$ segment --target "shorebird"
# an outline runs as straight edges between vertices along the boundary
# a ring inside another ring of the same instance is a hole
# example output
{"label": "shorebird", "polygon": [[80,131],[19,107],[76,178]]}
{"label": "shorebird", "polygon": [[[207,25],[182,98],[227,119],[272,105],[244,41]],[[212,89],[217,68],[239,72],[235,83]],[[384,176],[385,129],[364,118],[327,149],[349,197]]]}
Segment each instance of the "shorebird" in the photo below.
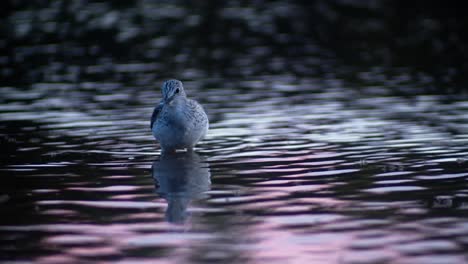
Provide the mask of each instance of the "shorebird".
{"label": "shorebird", "polygon": [[155,108],[152,115],[150,124],[153,135],[160,144],[163,152],[174,152],[180,149],[186,149],[191,152],[194,147],[205,135],[208,129],[209,125],[208,117],[200,104],[194,100],[187,98],[181,81],[172,79],[165,81],[161,88],[162,90],[162,99]]}

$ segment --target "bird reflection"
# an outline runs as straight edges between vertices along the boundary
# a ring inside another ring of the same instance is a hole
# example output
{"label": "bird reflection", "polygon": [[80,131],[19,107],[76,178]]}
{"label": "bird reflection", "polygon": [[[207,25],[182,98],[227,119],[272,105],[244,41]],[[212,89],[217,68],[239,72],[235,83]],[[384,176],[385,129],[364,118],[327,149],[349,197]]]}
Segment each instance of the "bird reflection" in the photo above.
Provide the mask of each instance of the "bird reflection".
{"label": "bird reflection", "polygon": [[156,192],[168,202],[168,206],[166,210],[166,218],[168,222],[175,223],[184,223],[187,219],[189,215],[187,208],[190,202],[195,199],[200,199],[204,197],[204,193],[210,189],[211,184],[209,164],[194,152],[185,152],[181,153],[172,153],[162,154],[160,158],[153,163],[152,170],[152,175],[155,182]]}

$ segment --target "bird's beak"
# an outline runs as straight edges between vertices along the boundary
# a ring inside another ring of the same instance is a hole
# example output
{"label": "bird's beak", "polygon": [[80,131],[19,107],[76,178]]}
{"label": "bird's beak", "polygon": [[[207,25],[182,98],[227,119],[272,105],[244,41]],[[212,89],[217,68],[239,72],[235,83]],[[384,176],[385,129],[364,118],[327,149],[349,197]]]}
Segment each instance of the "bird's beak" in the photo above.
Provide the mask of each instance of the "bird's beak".
{"label": "bird's beak", "polygon": [[169,103],[170,104],[173,100],[175,98],[175,94],[173,95],[167,99],[167,103]]}

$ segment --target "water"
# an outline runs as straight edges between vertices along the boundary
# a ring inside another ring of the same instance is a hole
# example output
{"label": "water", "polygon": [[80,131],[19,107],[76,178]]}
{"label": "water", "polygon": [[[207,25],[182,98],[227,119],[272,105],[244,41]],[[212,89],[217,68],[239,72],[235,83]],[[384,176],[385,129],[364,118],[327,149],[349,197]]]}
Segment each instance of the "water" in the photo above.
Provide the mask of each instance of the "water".
{"label": "water", "polygon": [[[105,49],[107,43],[90,44],[78,37],[64,44],[33,37],[16,49],[16,56],[23,56],[24,63],[12,67],[1,90],[0,101],[1,183],[0,192],[0,261],[51,263],[100,262],[225,263],[468,263],[468,99],[462,95],[427,94],[421,91],[426,82],[406,76],[407,68],[392,69],[377,67],[364,71],[338,63],[328,50],[312,43],[302,51],[307,57],[285,60],[280,46],[262,46],[262,39],[244,40],[251,55],[229,54],[230,47],[213,53],[214,60],[198,58],[194,62],[178,48],[170,49],[175,35],[155,38],[147,32],[166,30],[151,27],[185,15],[188,10],[168,5],[163,13],[150,13],[151,9],[123,9],[102,17],[102,24],[90,24],[85,34],[104,28],[103,33],[118,28],[116,45],[149,43],[150,49],[123,51],[123,58]],[[183,79],[188,96],[196,99],[206,108],[211,126],[206,138],[192,154],[162,155],[149,130],[150,114],[160,97],[159,84],[172,73]],[[224,8],[224,17],[245,16],[251,30],[257,28],[249,13],[259,10]],[[32,26],[27,11],[18,12],[9,21],[18,27],[17,34]],[[35,12],[40,19],[63,22],[55,11],[61,8],[53,5]],[[114,10],[103,4],[89,5],[76,0],[75,5],[85,8],[82,15],[92,17],[94,12]],[[138,13],[148,25],[142,29],[132,28],[125,18]],[[173,70],[168,69],[171,56],[176,57]],[[186,31],[198,18],[187,19]],[[160,52],[162,60],[148,59]],[[49,58],[50,61],[35,60],[33,56]],[[207,49],[196,49],[200,58]],[[24,80],[12,78],[24,73]],[[358,79],[347,78],[354,72]],[[235,64],[223,65],[224,59]],[[72,25],[69,32],[79,32]]]}

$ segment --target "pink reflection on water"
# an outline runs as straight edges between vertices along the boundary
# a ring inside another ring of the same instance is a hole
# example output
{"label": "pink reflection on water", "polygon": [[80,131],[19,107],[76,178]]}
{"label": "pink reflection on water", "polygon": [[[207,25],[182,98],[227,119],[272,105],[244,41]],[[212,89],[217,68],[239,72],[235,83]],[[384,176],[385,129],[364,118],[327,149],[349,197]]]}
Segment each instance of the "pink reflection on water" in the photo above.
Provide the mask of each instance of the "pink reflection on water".
{"label": "pink reflection on water", "polygon": [[281,229],[277,223],[271,222],[260,224],[258,228],[262,231],[260,235],[262,239],[256,244],[255,249],[251,251],[252,257],[257,260],[270,259],[275,262],[282,259],[284,263],[340,263],[341,256],[346,247],[353,239],[352,235],[348,234],[335,234],[331,233],[325,234],[303,234],[305,235],[296,234],[292,231]]}

